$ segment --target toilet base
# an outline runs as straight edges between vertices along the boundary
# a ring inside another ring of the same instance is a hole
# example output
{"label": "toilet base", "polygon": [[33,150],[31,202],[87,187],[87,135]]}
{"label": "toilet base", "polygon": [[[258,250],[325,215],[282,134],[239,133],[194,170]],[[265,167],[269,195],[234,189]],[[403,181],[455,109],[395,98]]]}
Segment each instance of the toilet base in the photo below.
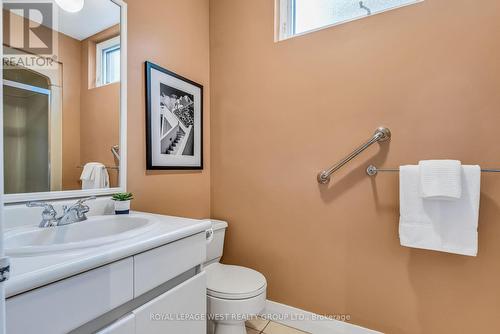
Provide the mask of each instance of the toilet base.
{"label": "toilet base", "polygon": [[233,321],[235,322],[225,321],[221,322],[217,321],[218,322],[213,322],[212,326],[213,330],[212,334],[246,334],[246,331],[245,322],[241,321]]}
{"label": "toilet base", "polygon": [[207,326],[207,332],[210,334],[246,334],[245,319],[251,319],[260,313],[265,308],[266,294],[265,292],[251,298],[239,300],[223,299],[211,296],[207,296],[208,313],[210,316]]}

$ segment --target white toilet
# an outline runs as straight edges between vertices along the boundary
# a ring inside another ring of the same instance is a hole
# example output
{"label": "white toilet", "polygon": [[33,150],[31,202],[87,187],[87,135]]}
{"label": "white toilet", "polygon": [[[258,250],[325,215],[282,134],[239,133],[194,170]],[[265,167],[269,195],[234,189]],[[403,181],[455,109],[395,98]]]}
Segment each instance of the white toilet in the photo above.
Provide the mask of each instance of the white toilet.
{"label": "white toilet", "polygon": [[207,261],[204,265],[204,270],[207,276],[207,309],[208,317],[207,332],[210,334],[246,334],[245,321],[250,318],[259,314],[265,307],[267,283],[265,277],[260,273],[254,270],[247,268],[238,266],[226,265],[219,263],[220,258],[222,257],[225,231],[228,226],[226,222],[211,219],[213,232],[207,230]]}

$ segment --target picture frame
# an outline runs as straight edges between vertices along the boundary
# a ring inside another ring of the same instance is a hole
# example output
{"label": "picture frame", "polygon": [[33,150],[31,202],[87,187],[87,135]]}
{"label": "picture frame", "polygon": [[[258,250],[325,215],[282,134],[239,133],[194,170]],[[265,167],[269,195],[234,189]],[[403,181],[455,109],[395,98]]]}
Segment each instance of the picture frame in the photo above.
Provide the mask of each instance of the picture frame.
{"label": "picture frame", "polygon": [[147,170],[203,170],[203,86],[199,84],[151,62],[145,61],[146,97],[146,152]]}

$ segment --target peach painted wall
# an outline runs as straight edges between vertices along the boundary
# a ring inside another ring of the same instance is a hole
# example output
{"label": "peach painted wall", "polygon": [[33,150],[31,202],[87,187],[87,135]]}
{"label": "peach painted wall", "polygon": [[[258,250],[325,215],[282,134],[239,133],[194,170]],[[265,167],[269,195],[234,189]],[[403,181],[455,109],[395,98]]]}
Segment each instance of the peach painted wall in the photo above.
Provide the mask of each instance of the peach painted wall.
{"label": "peach painted wall", "polygon": [[[119,162],[114,156],[111,151],[111,147],[120,143],[120,123],[120,84],[116,83],[95,87],[95,83],[96,77],[95,72],[96,44],[113,37],[119,35],[119,26],[116,25],[87,38],[81,42],[82,75],[81,78],[81,109],[80,122],[81,144],[81,165],[90,162],[100,162],[107,166],[119,166]],[[110,180],[110,187],[117,187],[119,184],[119,175],[118,170],[109,168],[108,172]]]}
{"label": "peach painted wall", "polygon": [[[368,163],[392,167],[431,158],[456,158],[464,162],[496,167],[500,164],[500,150],[497,145],[500,120],[500,1],[432,0],[278,43],[274,42],[274,0],[212,0],[210,4],[212,109],[211,130],[212,176],[211,207],[212,217],[229,220],[224,262],[246,265],[266,274],[270,299],[322,314],[350,314],[353,323],[388,333],[425,334],[460,333],[500,333],[500,221],[500,177],[490,174],[483,175],[479,237],[479,256],[475,258],[400,247],[398,237],[398,178],[396,174],[382,174],[375,178],[368,178],[364,171]],[[378,125],[388,125],[394,133],[391,144],[372,148],[336,175],[330,186],[318,186],[315,173],[336,161],[370,136]],[[146,36],[144,46],[152,40]]]}
{"label": "peach painted wall", "polygon": [[59,60],[62,64],[62,68],[63,76],[62,81],[63,85],[62,90],[62,111],[63,109],[62,129],[62,190],[69,190],[80,189],[79,179],[81,172],[77,167],[80,163],[80,113],[81,105],[80,88],[81,66],[81,42],[61,33],[59,33]]}
{"label": "peach painted wall", "polygon": [[[81,165],[91,162],[100,162],[107,166],[119,166],[119,162],[114,156],[111,151],[111,147],[120,143],[120,138],[119,131],[120,127],[119,123],[120,109],[119,105],[120,97],[120,87],[119,82],[91,89],[82,86],[82,96],[80,125],[81,137]],[[108,169],[110,181],[110,187],[118,187],[118,171],[114,169]]]}
{"label": "peach painted wall", "polygon": [[[133,192],[136,197],[132,204],[134,209],[166,214],[200,218],[210,216],[210,94],[209,79],[210,72],[209,57],[209,0],[150,0],[146,2],[139,0],[128,0],[128,146],[128,190]],[[146,59],[203,85],[205,90],[204,95],[203,127],[204,171],[146,171],[145,130],[145,73],[144,63]]]}

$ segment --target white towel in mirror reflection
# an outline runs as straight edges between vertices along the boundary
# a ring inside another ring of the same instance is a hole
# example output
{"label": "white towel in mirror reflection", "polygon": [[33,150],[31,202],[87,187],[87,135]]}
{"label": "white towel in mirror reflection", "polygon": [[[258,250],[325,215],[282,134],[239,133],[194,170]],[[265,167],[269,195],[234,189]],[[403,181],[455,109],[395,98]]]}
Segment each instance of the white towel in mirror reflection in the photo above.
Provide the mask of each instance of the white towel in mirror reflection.
{"label": "white towel in mirror reflection", "polygon": [[89,189],[94,189],[109,188],[109,175],[106,167],[102,163],[94,162],[89,162],[91,163],[86,163],[84,167],[80,178],[82,182],[82,190]]}

